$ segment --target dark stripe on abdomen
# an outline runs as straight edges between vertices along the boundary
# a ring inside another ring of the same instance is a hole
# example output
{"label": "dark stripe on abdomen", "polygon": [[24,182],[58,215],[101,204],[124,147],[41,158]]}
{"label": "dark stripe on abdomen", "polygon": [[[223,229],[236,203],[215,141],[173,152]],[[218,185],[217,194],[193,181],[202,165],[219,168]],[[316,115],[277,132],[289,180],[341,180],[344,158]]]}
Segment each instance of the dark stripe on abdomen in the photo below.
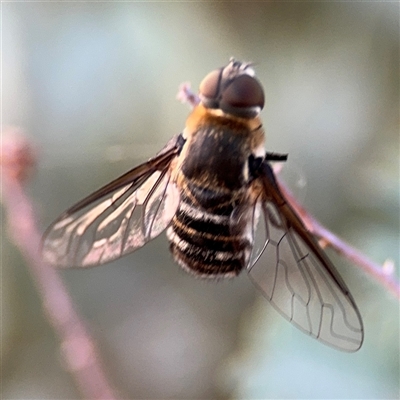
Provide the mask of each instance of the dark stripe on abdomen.
{"label": "dark stripe on abdomen", "polygon": [[[193,191],[188,188],[192,185],[188,185],[181,193],[181,202],[167,234],[170,244],[170,249],[175,259],[185,270],[202,277],[229,277],[237,276],[244,267],[245,251],[248,246],[247,240],[243,237],[235,237],[230,234],[230,215],[234,207],[233,202],[233,193],[228,197],[227,193],[222,194],[208,189],[205,193],[199,190]],[[199,205],[207,203],[208,207]]]}

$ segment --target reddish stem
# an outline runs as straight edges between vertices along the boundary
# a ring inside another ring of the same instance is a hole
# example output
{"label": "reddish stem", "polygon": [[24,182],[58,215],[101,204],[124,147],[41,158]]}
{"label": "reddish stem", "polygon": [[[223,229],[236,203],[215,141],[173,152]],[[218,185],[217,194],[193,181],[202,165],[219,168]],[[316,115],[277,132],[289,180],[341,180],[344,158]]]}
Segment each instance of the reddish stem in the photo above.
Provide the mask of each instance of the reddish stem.
{"label": "reddish stem", "polygon": [[9,234],[24,256],[28,267],[42,300],[43,307],[49,321],[60,338],[61,344],[61,351],[67,367],[73,376],[84,398],[91,399],[105,399],[110,400],[116,398],[111,387],[108,382],[98,357],[93,340],[83,322],[75,310],[69,295],[59,275],[58,271],[48,265],[41,259],[40,250],[41,237],[37,228],[34,210],[31,202],[24,189],[24,182],[27,176],[26,169],[32,167],[34,156],[29,142],[14,131],[2,140],[1,151],[2,190],[1,199],[6,211]]}
{"label": "reddish stem", "polygon": [[323,246],[331,248],[341,255],[360,267],[364,271],[370,275],[385,287],[395,296],[400,300],[400,286],[392,273],[388,274],[382,266],[367,258],[363,253],[356,249],[334,234],[322,225],[306,211],[304,207],[299,204],[285,184],[278,178],[278,181],[280,188],[286,199],[301,218],[309,231],[319,238]]}

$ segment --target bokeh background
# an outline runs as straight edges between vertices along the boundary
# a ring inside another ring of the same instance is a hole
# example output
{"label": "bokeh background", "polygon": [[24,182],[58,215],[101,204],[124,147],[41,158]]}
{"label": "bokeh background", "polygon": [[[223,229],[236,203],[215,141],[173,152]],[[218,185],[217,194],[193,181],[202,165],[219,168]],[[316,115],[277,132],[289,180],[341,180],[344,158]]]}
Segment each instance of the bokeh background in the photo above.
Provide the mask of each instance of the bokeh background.
{"label": "bokeh background", "polygon": [[[267,130],[269,150],[291,154],[285,169],[304,205],[322,222],[380,264],[390,257],[399,266],[399,3],[376,2],[276,2],[47,2],[2,3],[2,126],[20,126],[35,143],[39,152],[39,166],[29,188],[43,229],[66,207],[156,153],[171,136],[182,130],[189,109],[175,99],[179,83],[190,81],[195,89],[208,72],[227,63],[230,56],[255,62],[257,74],[264,85],[267,101],[262,116]],[[88,270],[61,271],[75,304],[96,339],[108,376],[123,398],[211,398],[345,398],[392,399],[399,397],[399,305],[396,299],[369,276],[349,262],[330,253],[358,303],[365,325],[365,342],[360,351],[352,355],[335,351],[304,335],[280,317],[256,291],[245,274],[234,281],[206,283],[186,275],[172,261],[163,235],[134,254],[108,265]],[[58,341],[43,314],[39,297],[22,257],[6,235],[2,239],[2,396],[6,399],[72,399],[80,396],[69,374],[62,367]]]}

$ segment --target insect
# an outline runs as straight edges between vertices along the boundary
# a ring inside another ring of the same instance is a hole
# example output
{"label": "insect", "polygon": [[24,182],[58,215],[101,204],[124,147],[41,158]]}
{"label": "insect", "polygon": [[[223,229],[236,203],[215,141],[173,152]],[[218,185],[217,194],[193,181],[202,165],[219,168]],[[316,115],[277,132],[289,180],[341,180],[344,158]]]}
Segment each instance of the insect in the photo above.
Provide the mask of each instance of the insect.
{"label": "insect", "polygon": [[201,83],[199,92],[201,101],[192,111],[181,134],[174,136],[157,155],[98,190],[67,210],[48,228],[43,237],[42,252],[45,260],[57,267],[88,267],[106,263],[121,257],[141,247],[167,229],[167,235],[173,257],[184,270],[198,277],[215,279],[236,277],[244,269],[258,289],[282,315],[298,328],[324,343],[338,349],[350,352],[358,350],[363,342],[363,327],[360,313],[347,286],[312,234],[308,231],[300,218],[285,199],[276,181],[270,162],[286,160],[287,156],[265,151],[263,126],[259,115],[264,105],[264,91],[250,64],[231,59],[227,65],[208,74]]}

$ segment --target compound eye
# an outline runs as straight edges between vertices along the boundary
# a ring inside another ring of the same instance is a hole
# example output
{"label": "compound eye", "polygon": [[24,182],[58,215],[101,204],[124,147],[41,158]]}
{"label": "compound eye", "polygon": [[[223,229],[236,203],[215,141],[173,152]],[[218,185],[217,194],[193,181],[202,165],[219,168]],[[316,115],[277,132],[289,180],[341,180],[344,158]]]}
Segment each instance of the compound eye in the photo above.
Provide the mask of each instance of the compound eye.
{"label": "compound eye", "polygon": [[221,70],[215,70],[206,75],[206,76],[202,81],[199,88],[200,94],[208,98],[216,98],[219,89],[219,85],[221,80]]}
{"label": "compound eye", "polygon": [[202,81],[199,88],[200,96],[202,101],[206,107],[211,108],[218,108],[218,99],[217,99],[219,92],[221,80],[221,76],[222,72],[221,70],[214,70],[207,75]]}
{"label": "compound eye", "polygon": [[225,89],[222,94],[221,106],[223,104],[228,107],[237,108],[257,108],[262,109],[264,105],[264,93],[261,85],[254,77],[247,75],[240,75],[231,82]]}

